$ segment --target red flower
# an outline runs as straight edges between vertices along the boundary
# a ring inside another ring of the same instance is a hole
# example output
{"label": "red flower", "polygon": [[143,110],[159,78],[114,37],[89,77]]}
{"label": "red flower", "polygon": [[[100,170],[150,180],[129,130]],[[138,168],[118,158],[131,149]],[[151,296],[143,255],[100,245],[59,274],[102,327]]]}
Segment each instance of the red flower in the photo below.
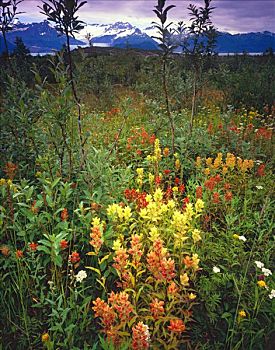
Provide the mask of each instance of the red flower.
{"label": "red flower", "polygon": [[182,183],[179,187],[179,191],[181,194],[184,193],[185,189],[185,185],[183,184]]}
{"label": "red flower", "polygon": [[201,199],[202,197],[203,191],[201,186],[198,186],[196,189],[196,199]]}
{"label": "red flower", "polygon": [[212,200],[214,204],[218,204],[220,201],[219,197],[219,193],[218,192],[214,192],[213,195],[213,199]]}
{"label": "red flower", "polygon": [[173,319],[175,320],[170,320],[170,325],[168,327],[169,330],[173,332],[180,333],[184,332],[186,328],[186,327],[182,320],[180,319]]}
{"label": "red flower", "polygon": [[17,259],[23,258],[23,251],[21,250],[16,250],[16,253],[15,254]]}
{"label": "red flower", "polygon": [[149,349],[150,343],[149,345],[150,337],[149,330],[147,325],[146,325],[141,322],[140,322],[135,326],[133,326],[132,331],[132,349],[135,350],[144,350]]}
{"label": "red flower", "polygon": [[151,304],[150,302],[150,311],[154,319],[158,319],[163,313],[164,315],[164,301],[159,301],[156,297]]}
{"label": "red flower", "polygon": [[183,199],[183,211],[185,209],[187,204],[191,202],[190,201],[189,197],[187,197]]}
{"label": "red flower", "polygon": [[38,244],[33,242],[29,244],[29,247],[31,251],[36,251],[38,246]]}
{"label": "red flower", "polygon": [[165,175],[169,175],[171,172],[171,170],[167,169],[165,169],[164,172]]}
{"label": "red flower", "polygon": [[61,240],[60,243],[60,248],[63,250],[68,248],[68,241],[66,240]]}
{"label": "red flower", "polygon": [[69,261],[73,264],[74,264],[80,261],[80,257],[78,252],[72,252],[72,253],[69,257]]}
{"label": "red flower", "polygon": [[265,164],[261,164],[258,168],[257,170],[257,174],[260,178],[261,177],[265,176]]}
{"label": "red flower", "polygon": [[61,213],[61,220],[63,221],[67,221],[69,217],[68,210],[65,208],[64,208]]}
{"label": "red flower", "polygon": [[161,177],[160,176],[156,176],[155,178],[155,182],[158,186],[161,182]]}
{"label": "red flower", "polygon": [[180,184],[180,179],[176,177],[174,181],[174,182],[176,186]]}
{"label": "red flower", "polygon": [[224,196],[225,201],[231,201],[233,196],[231,191],[227,191]]}
{"label": "red flower", "polygon": [[142,151],[138,149],[136,152],[137,155],[141,156],[142,155]]}

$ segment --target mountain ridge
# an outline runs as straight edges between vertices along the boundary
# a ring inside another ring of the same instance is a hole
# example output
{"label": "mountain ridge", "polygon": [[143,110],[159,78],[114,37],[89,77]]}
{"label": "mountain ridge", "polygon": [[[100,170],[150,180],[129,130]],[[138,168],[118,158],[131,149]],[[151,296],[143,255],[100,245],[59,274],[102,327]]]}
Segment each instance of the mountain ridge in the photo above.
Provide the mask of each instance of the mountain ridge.
{"label": "mountain ridge", "polygon": [[[101,24],[95,23],[86,25],[83,30],[70,40],[72,46],[88,46],[87,34],[90,33],[90,44],[97,46],[105,46],[123,48],[133,48],[149,50],[159,50],[158,43],[151,37],[156,35],[156,29],[152,24],[143,29],[137,27],[128,22],[117,21],[119,22],[107,24]],[[27,23],[29,24],[19,22],[15,25],[13,30],[7,33],[8,46],[11,51],[14,49],[14,43],[17,36],[21,37],[24,43],[32,53],[45,53],[60,50],[66,42],[65,35],[59,35],[54,27],[46,20],[42,22]],[[254,53],[260,53],[265,51],[270,48],[275,49],[275,33],[266,31],[262,32],[256,32],[232,34],[225,32],[218,32],[217,41],[215,51],[218,53],[241,53],[245,52]],[[4,51],[3,39],[0,34],[0,53]]]}

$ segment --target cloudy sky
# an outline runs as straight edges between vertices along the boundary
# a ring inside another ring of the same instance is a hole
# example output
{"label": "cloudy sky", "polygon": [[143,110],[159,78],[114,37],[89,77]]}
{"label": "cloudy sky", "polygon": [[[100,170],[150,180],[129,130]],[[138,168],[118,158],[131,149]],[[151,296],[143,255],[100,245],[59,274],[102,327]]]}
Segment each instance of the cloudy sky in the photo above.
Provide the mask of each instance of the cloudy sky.
{"label": "cloudy sky", "polygon": [[[212,2],[215,9],[213,15],[213,22],[219,30],[226,31],[233,33],[239,32],[262,31],[266,30],[275,32],[275,0],[213,0]],[[87,23],[112,23],[118,21],[127,21],[134,25],[142,27],[150,26],[151,22],[156,19],[152,11],[158,0],[88,0],[86,5],[79,11],[79,18]],[[39,13],[38,5],[42,2],[38,0],[23,0],[19,10],[27,12],[19,17],[20,21],[25,22],[39,21],[45,19],[43,15]],[[186,23],[188,16],[188,12],[187,7],[189,3],[198,4],[203,4],[203,0],[166,0],[167,5],[173,4],[177,7],[171,10],[169,18],[172,20],[182,20]]]}

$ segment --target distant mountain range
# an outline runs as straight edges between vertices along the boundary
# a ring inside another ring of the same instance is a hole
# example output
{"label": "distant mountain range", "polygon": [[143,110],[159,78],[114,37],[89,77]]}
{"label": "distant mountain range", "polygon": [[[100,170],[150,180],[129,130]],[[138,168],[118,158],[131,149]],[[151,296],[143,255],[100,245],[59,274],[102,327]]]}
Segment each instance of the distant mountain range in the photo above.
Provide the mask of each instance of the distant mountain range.
{"label": "distant mountain range", "polygon": [[[142,30],[126,22],[117,22],[113,24],[88,24],[75,38],[71,38],[71,46],[88,46],[87,35],[89,32],[91,39],[91,44],[95,46],[100,46],[124,48],[133,48],[149,50],[158,50],[158,43],[151,37],[156,35],[156,30],[152,25]],[[66,41],[65,36],[60,36],[52,25],[46,21],[38,23],[31,23],[25,24],[20,22],[15,25],[13,30],[7,34],[9,50],[13,50],[16,36],[21,37],[23,41],[32,53],[48,53],[54,50],[60,50]],[[265,32],[234,34],[219,32],[217,40],[216,52],[221,53],[241,53],[245,52],[254,53],[260,53],[265,51],[270,48],[275,49],[275,33]],[[4,51],[4,44],[3,39],[0,34],[0,53]]]}

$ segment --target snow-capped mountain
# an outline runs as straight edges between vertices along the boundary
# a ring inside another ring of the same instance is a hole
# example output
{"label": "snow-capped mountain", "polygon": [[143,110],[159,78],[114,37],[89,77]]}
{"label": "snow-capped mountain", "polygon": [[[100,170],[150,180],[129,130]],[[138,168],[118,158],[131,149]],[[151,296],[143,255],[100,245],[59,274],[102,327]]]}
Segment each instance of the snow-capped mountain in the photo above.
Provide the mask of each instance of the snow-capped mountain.
{"label": "snow-capped mountain", "polygon": [[88,24],[77,36],[78,39],[83,40],[87,39],[87,35],[89,34],[91,38],[90,40],[93,45],[100,46],[104,46],[119,47],[123,48],[127,47],[131,47],[143,49],[158,49],[158,45],[145,30],[143,31],[127,22],[117,22],[113,24]]}
{"label": "snow-capped mountain", "polygon": [[[15,42],[16,37],[21,37],[24,43],[29,49],[33,53],[43,53],[50,52],[54,50],[60,50],[66,42],[66,37],[63,35],[59,35],[54,27],[50,25],[48,21],[44,21],[39,23],[29,23],[27,24],[19,22],[14,26],[13,30],[7,33],[7,40],[11,43]],[[85,43],[77,39],[71,38],[71,45],[84,45]]]}

